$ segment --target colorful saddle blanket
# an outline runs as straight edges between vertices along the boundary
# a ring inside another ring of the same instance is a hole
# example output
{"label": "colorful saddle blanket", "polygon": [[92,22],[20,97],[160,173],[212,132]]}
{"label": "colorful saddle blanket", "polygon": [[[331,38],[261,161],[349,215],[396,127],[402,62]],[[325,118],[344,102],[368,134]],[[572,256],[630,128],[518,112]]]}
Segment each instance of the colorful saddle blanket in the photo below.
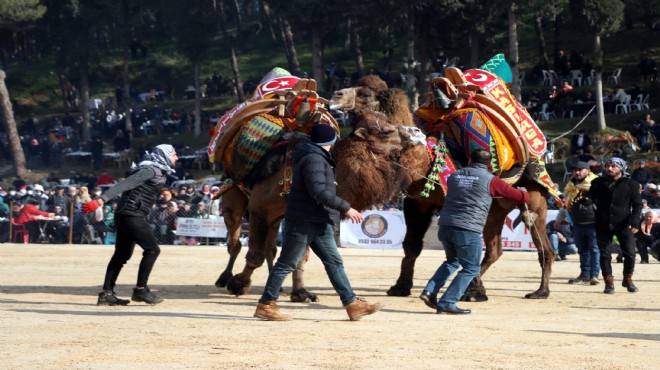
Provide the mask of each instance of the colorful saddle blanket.
{"label": "colorful saddle blanket", "polygon": [[236,136],[231,146],[230,150],[232,153],[231,160],[233,173],[225,173],[236,181],[240,181],[244,179],[264,156],[281,139],[285,132],[283,119],[272,115],[262,114],[254,117],[245,123]]}
{"label": "colorful saddle blanket", "polygon": [[484,113],[475,108],[459,109],[453,112],[443,121],[438,121],[421,108],[413,115],[418,126],[429,135],[445,141],[454,161],[464,166],[468,165],[470,154],[473,150],[480,148],[487,150],[493,155],[491,164],[493,173],[498,174],[512,168],[518,161],[507,139]]}

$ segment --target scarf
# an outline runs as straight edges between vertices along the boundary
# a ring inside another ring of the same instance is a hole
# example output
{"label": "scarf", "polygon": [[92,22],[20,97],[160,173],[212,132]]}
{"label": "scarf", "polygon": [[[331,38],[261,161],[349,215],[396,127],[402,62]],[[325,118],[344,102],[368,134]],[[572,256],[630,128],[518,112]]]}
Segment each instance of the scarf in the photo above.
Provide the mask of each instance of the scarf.
{"label": "scarf", "polygon": [[176,171],[170,167],[174,164],[171,162],[171,157],[175,150],[171,145],[167,144],[162,144],[155,147],[151,153],[146,153],[143,161],[136,165],[134,163],[131,167],[132,170],[136,170],[138,169],[156,167],[170,174]]}

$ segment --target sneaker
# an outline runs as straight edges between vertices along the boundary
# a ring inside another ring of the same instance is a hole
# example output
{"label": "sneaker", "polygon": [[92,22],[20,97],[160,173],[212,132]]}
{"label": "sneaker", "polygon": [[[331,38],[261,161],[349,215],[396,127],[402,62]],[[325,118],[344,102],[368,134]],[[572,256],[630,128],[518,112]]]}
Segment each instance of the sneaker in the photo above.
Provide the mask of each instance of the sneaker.
{"label": "sneaker", "polygon": [[569,279],[568,282],[569,284],[580,285],[584,285],[589,284],[590,280],[587,276],[585,276],[581,275],[574,279]]}
{"label": "sneaker", "polygon": [[143,289],[138,289],[137,287],[133,289],[133,294],[131,300],[135,302],[143,302],[151,305],[155,305],[160,303],[164,301],[164,299],[152,293],[148,287],[146,287]]}
{"label": "sneaker", "polygon": [[287,314],[282,314],[279,307],[275,301],[270,301],[266,303],[258,303],[257,308],[253,316],[262,320],[269,321],[288,321],[292,320],[292,316]]}
{"label": "sneaker", "polygon": [[115,295],[114,291],[105,291],[98,293],[97,305],[102,306],[125,306],[129,304],[129,300],[120,299]]}
{"label": "sneaker", "polygon": [[597,285],[601,282],[600,281],[597,276],[591,276],[590,281],[589,279],[589,284],[592,285]]}
{"label": "sneaker", "polygon": [[351,321],[356,321],[360,320],[363,316],[370,315],[380,310],[383,306],[379,303],[369,303],[363,298],[358,297],[355,301],[345,306],[345,308]]}
{"label": "sneaker", "polygon": [[423,291],[419,298],[430,308],[434,309],[435,311],[437,308],[437,295],[433,294],[428,291]]}

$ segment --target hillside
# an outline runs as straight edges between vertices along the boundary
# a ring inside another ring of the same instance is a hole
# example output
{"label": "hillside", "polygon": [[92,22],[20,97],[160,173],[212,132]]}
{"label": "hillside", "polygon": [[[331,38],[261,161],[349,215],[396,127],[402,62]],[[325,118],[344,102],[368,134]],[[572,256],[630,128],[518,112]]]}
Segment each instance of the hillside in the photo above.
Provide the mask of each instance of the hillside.
{"label": "hillside", "polygon": [[[159,103],[162,109],[189,112],[193,110],[193,101],[185,98],[185,88],[193,83],[191,66],[176,49],[171,39],[155,34],[145,35],[148,52],[146,57],[130,61],[130,71],[133,88],[139,93],[147,93],[151,88],[171,90],[164,101]],[[53,117],[64,115],[53,57],[47,55],[38,63],[28,65],[12,60],[7,69],[7,81],[19,127],[32,114],[36,114],[43,126]],[[641,52],[646,51],[660,63],[660,38],[657,31],[651,31],[639,23],[629,30],[624,30],[603,39],[606,75],[618,66],[622,68],[622,86],[627,89],[638,83],[643,90],[652,92],[652,105],[657,107],[660,94],[658,84],[641,83],[637,66]],[[246,38],[239,51],[238,59],[243,81],[258,79],[274,66],[286,66],[286,58],[281,48],[274,47],[265,32],[255,37]],[[114,90],[121,80],[121,50],[108,44],[95,50],[90,71],[91,97],[110,101],[116,96]],[[578,50],[589,56],[593,43],[569,16],[563,27],[558,47],[567,51]],[[521,69],[528,71],[536,64],[538,51],[532,23],[523,18],[519,28]],[[226,51],[219,37],[203,66],[201,75],[203,80],[216,73],[226,78],[232,76]],[[190,134],[150,136],[133,140],[133,148],[145,141],[156,143],[161,142],[184,143],[194,148],[203,148],[209,139],[204,130],[199,138]],[[343,37],[338,37],[326,47],[325,61],[327,65],[332,61],[345,66],[349,76],[353,71],[351,55],[343,48]],[[233,96],[202,98],[203,119],[225,111],[237,103]],[[552,138],[573,128],[581,117],[540,122],[541,129]],[[382,45],[377,42],[364,42],[365,66],[379,68],[382,56]],[[616,130],[627,130],[632,123],[640,119],[642,112],[627,115],[607,115],[607,126]],[[295,38],[299,58],[303,70],[311,70],[311,56],[310,45],[302,34]],[[468,60],[468,51],[458,40],[449,45],[442,45],[450,57],[458,57],[460,61]],[[484,46],[484,50],[507,50],[506,34],[493,35],[490,43]],[[398,39],[394,46],[394,72],[405,55],[405,39]],[[546,29],[547,50],[550,58],[555,47],[552,26]],[[591,133],[596,131],[595,119],[587,118],[581,127]],[[566,140],[559,140],[557,157],[563,158],[565,154]],[[533,86],[528,79],[523,87],[523,98],[538,86]],[[365,29],[364,40],[376,41],[378,36]],[[576,87],[575,94],[582,94],[593,87]],[[563,174],[563,169],[550,166],[554,176]],[[81,170],[67,163],[62,171]],[[148,108],[147,104],[136,102],[134,109]],[[493,54],[482,50],[484,61]],[[615,86],[605,85],[606,89],[613,90]],[[43,175],[38,171],[34,177]],[[200,177],[208,172],[199,172]],[[75,83],[74,75],[70,79]]]}

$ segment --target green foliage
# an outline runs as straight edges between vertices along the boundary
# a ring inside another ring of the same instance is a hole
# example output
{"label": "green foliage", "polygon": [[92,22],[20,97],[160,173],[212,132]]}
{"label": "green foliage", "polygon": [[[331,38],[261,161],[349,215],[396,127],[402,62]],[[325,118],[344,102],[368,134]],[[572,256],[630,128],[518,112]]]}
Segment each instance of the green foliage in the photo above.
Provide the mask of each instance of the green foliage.
{"label": "green foliage", "polygon": [[606,36],[619,30],[623,21],[624,9],[624,5],[622,1],[618,0],[579,0],[570,2],[574,13],[578,15],[578,18],[583,17],[585,25],[595,34]]}
{"label": "green foliage", "polygon": [[18,29],[23,28],[28,24],[37,20],[43,16],[46,11],[45,7],[41,5],[39,0],[2,0],[0,3],[0,28]]}

